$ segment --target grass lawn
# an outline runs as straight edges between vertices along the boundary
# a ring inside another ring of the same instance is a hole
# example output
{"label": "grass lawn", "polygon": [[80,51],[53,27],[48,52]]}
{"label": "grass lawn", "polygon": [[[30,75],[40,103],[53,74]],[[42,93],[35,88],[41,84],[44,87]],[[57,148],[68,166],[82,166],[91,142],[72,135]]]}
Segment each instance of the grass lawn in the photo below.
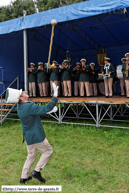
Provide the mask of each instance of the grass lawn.
{"label": "grass lawn", "polygon": [[[65,193],[125,193],[129,192],[129,130],[116,129],[104,128],[100,128],[99,130],[95,127],[88,126],[70,125],[60,125],[52,123],[44,123],[44,128],[46,135],[46,137],[53,148],[53,153],[48,163],[43,171],[41,172],[43,177],[46,178],[46,185],[62,185],[62,192]],[[20,185],[19,181],[23,165],[26,159],[27,152],[26,149],[26,143],[22,144],[22,132],[21,123],[18,121],[12,121],[6,120],[0,128],[0,185]],[[33,179],[26,184],[28,185],[44,185],[35,179]],[[30,172],[33,170],[41,154],[39,151],[37,157],[31,168]]]}

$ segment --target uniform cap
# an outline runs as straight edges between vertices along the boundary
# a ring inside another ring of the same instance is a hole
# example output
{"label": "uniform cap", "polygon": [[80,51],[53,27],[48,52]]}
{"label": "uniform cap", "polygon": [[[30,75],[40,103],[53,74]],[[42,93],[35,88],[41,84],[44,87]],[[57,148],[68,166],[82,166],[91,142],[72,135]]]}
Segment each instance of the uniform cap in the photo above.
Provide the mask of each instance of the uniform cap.
{"label": "uniform cap", "polygon": [[93,65],[95,66],[95,63],[91,62],[93,63],[90,63],[90,66]]}
{"label": "uniform cap", "polygon": [[127,53],[126,52],[125,57],[128,56],[129,56],[129,53]]}
{"label": "uniform cap", "polygon": [[29,64],[35,66],[35,64],[33,63],[31,63]]}
{"label": "uniform cap", "polygon": [[126,58],[122,58],[121,61],[126,60]]}
{"label": "uniform cap", "polygon": [[80,65],[81,67],[81,63],[79,62],[77,62],[76,65]]}
{"label": "uniform cap", "polygon": [[79,61],[82,62],[84,62],[82,61],[86,62],[86,59],[83,58]]}
{"label": "uniform cap", "polygon": [[43,65],[43,62],[39,62],[38,65]]}
{"label": "uniform cap", "polygon": [[65,60],[64,58],[63,63],[69,63],[69,62],[66,58]]}
{"label": "uniform cap", "polygon": [[106,57],[104,57],[104,60],[107,61],[112,60],[110,58]]}

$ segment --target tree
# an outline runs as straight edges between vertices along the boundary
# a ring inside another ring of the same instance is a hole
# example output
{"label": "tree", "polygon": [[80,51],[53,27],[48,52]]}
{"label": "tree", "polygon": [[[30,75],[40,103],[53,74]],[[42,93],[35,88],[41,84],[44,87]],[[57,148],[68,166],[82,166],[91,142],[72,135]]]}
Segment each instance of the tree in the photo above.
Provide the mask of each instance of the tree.
{"label": "tree", "polygon": [[23,10],[26,10],[27,11],[27,15],[29,15],[35,13],[35,8],[33,0],[16,0],[12,2],[7,6],[4,6],[0,7],[0,22],[5,21],[7,20],[16,18],[24,16],[23,15]]}
{"label": "tree", "polygon": [[72,4],[84,1],[87,1],[85,0],[14,0],[16,1],[12,1],[8,6],[4,6],[0,7],[0,22],[5,21],[7,20],[16,18],[24,16],[23,15],[23,10],[26,10],[27,14],[28,15],[36,13],[35,4],[37,4],[37,8],[39,9],[39,12],[48,10]]}

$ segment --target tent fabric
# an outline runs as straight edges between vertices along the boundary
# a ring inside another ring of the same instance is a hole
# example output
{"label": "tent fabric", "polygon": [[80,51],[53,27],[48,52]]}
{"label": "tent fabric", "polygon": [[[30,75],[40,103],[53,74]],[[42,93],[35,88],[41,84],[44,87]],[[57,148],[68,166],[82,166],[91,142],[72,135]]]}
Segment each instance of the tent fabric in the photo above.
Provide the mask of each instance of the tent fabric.
{"label": "tent fabric", "polygon": [[83,2],[62,7],[46,11],[34,14],[27,16],[25,16],[24,27],[23,25],[23,21],[22,17],[20,18],[15,19],[0,23],[0,34],[10,33],[10,32],[22,30],[24,28],[31,28],[38,27],[51,24],[51,21],[52,19],[56,19],[58,23],[83,18],[89,17],[93,16],[98,15],[116,10],[121,9],[128,7],[129,7],[129,1],[127,0],[92,0],[84,2]]}

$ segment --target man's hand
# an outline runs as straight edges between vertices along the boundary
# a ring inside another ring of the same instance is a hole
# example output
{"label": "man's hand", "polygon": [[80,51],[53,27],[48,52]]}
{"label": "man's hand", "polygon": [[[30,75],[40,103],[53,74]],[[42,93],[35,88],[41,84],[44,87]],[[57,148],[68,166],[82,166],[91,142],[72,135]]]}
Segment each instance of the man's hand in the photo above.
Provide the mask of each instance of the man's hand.
{"label": "man's hand", "polygon": [[58,95],[58,90],[59,86],[55,86],[57,85],[53,82],[52,84],[54,92],[54,97],[57,97]]}
{"label": "man's hand", "polygon": [[49,114],[50,114],[54,112],[57,112],[58,109],[57,106],[53,106],[55,107],[50,111],[46,113]]}

